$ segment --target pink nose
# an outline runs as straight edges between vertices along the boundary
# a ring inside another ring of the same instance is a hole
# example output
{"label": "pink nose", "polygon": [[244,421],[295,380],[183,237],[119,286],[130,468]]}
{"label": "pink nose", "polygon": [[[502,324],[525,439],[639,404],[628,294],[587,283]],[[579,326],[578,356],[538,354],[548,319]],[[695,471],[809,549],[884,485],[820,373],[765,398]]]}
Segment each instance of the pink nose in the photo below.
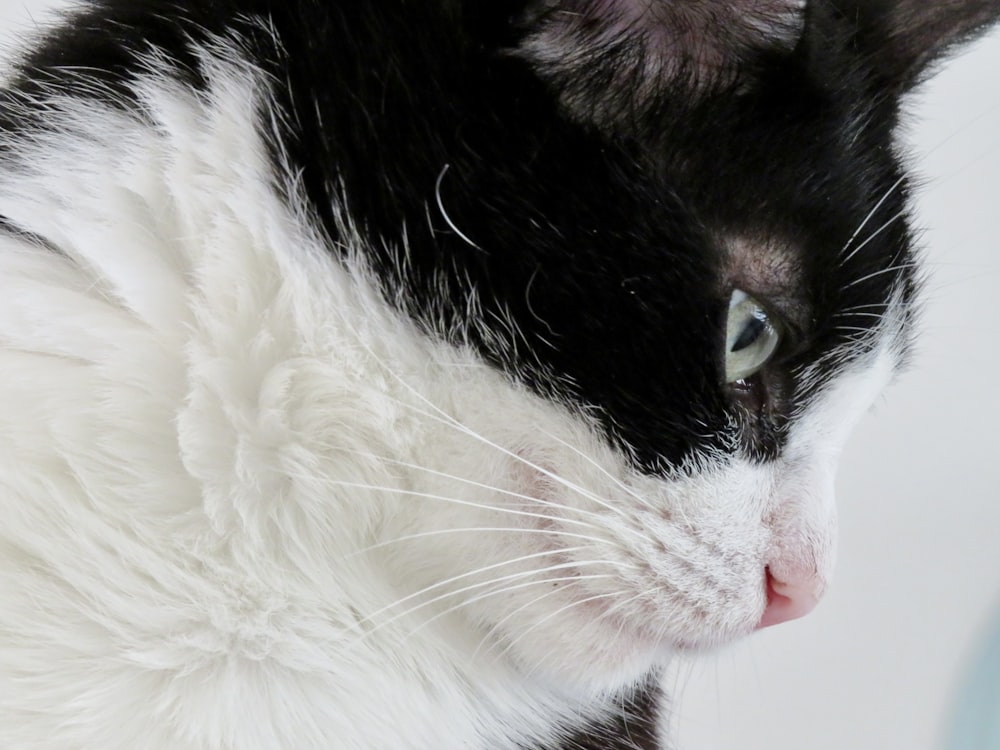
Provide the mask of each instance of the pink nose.
{"label": "pink nose", "polygon": [[776,579],[768,568],[766,575],[767,606],[757,627],[761,629],[802,617],[811,612],[818,604],[824,586],[822,580],[813,575],[793,576],[787,581]]}

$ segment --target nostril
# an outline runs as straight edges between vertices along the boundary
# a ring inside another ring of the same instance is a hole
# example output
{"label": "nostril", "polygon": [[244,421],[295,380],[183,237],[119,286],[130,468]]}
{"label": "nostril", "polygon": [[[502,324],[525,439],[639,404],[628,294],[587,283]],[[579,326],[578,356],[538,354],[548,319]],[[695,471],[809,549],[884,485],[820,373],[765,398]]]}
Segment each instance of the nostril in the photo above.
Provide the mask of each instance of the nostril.
{"label": "nostril", "polygon": [[768,567],[765,571],[765,588],[767,603],[762,617],[757,627],[761,629],[802,617],[810,613],[817,606],[822,590],[822,581],[815,575],[792,578],[787,581],[775,578]]}

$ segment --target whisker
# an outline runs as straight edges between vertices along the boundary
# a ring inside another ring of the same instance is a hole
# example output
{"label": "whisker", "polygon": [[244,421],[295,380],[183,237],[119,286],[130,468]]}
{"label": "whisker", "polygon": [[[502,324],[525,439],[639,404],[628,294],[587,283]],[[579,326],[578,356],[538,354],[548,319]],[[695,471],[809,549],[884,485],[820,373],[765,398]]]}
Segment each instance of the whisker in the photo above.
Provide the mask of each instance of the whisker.
{"label": "whisker", "polygon": [[885,311],[890,305],[889,301],[858,305],[843,309],[836,314],[846,316],[862,310],[875,309]]}
{"label": "whisker", "polygon": [[[472,486],[507,496],[528,501],[534,504],[571,511],[583,515],[600,518],[600,514],[592,511],[576,508],[552,501],[485,484],[468,478],[462,477],[401,460],[382,457],[372,453],[351,449],[334,447],[335,450],[353,454],[390,464],[423,472],[431,475],[456,481]],[[432,418],[432,415],[426,415]]]}
{"label": "whisker", "polygon": [[872,241],[893,224],[906,215],[906,210],[902,210],[893,216],[872,233],[861,243],[844,258],[842,259],[841,264],[845,264]]}
{"label": "whisker", "polygon": [[[840,256],[849,249],[853,243],[882,206],[891,196],[906,180],[906,175],[899,178],[885,193],[857,228],[840,252]],[[848,258],[852,257],[857,250],[855,250]]]}
{"label": "whisker", "polygon": [[418,491],[343,480],[328,480],[329,484],[336,486],[374,491],[379,491],[451,503],[459,505],[525,517],[534,518],[584,527],[592,529],[601,529],[596,525],[580,520],[537,513],[499,506],[493,506],[431,493],[427,493]]}
{"label": "whisker", "polygon": [[644,505],[649,509],[655,511],[659,510],[637,492],[631,488],[591,457],[587,455],[580,449],[570,444],[566,441],[544,430],[538,431],[547,438],[568,449],[579,457],[584,459],[588,464],[595,468],[615,485],[629,496]]}
{"label": "whisker", "polygon": [[[647,592],[641,591],[634,595],[609,608],[605,614],[601,615],[600,619],[618,610],[645,596]],[[623,620],[615,636],[617,639],[625,625],[625,621]]]}
{"label": "whisker", "polygon": [[[602,526],[577,519],[531,512],[502,506],[494,506],[435,494],[403,489],[337,480],[330,480],[331,484],[375,491],[384,491],[453,503],[458,505],[496,511],[513,515],[530,517],[560,523],[564,523],[602,531]],[[566,510],[599,519],[601,514],[502,489],[407,462],[381,457],[373,453],[333,446],[333,449],[426,472],[438,476],[455,480],[549,507]],[[586,535],[549,529],[494,528],[495,531],[523,531],[527,533],[543,533],[603,543],[611,545],[611,540]],[[366,551],[393,544],[393,539],[350,553],[344,559],[358,555]],[[648,535],[629,526],[617,529],[627,532],[645,542],[649,541]],[[442,533],[453,533],[453,530],[438,530],[402,537],[399,541]],[[688,560],[675,550],[673,555],[679,560]],[[656,507],[646,503],[651,510],[657,511]],[[471,531],[487,529],[477,526]]]}
{"label": "whisker", "polygon": [[[549,556],[571,552],[582,551],[583,547],[546,550],[492,564],[454,576],[434,583],[399,599],[368,614],[360,620],[359,624],[372,621],[377,616],[415,598],[419,597],[436,589],[469,577],[509,565]],[[538,570],[523,571],[484,583],[482,582],[475,584],[471,588],[519,576],[550,570],[546,568]],[[461,589],[443,594],[442,599],[460,593],[466,589]],[[418,605],[417,609],[438,600],[433,599]],[[569,567],[573,563],[561,563],[565,567]],[[406,610],[403,616],[412,610]]]}
{"label": "whisker", "polygon": [[[531,303],[531,289],[541,269],[540,265],[533,273],[528,282],[525,289],[525,303],[529,312],[536,320],[547,328],[550,335],[554,338],[559,338],[559,336],[553,329],[550,324],[535,312]],[[556,349],[556,347],[543,337],[537,337],[551,348]]]}
{"label": "whisker", "polygon": [[551,479],[564,487],[597,504],[622,516],[623,511],[584,488],[570,481],[499,445],[480,435],[455,420],[454,427],[461,432],[479,441],[488,446]]}
{"label": "whisker", "polygon": [[[979,123],[993,114],[1000,105],[993,105],[988,109],[968,120],[940,141],[932,148],[924,152],[925,157],[935,154],[950,143],[956,138],[974,127]],[[946,179],[953,179],[958,173],[953,173]]]}
{"label": "whisker", "polygon": [[[534,586],[592,580],[615,578],[614,574],[595,574],[583,576],[574,575],[533,580],[502,587],[488,591],[467,599],[432,616],[410,631],[410,636],[437,620],[465,607],[493,596],[504,594]],[[565,590],[565,586],[551,590],[548,594],[557,593],[561,590]],[[536,598],[530,603],[535,603],[541,599]],[[520,611],[520,607],[514,611]]]}
{"label": "whisker", "polygon": [[867,281],[885,274],[892,273],[917,267],[918,263],[910,262],[909,263],[899,264],[874,272],[849,283],[845,285],[845,289],[851,288]]}
{"label": "whisker", "polygon": [[634,595],[620,601],[608,608],[597,617],[596,620],[600,620],[606,618],[611,615],[616,611],[636,600],[641,598],[646,595],[646,591],[640,591]]}
{"label": "whisker", "polygon": [[379,549],[407,541],[423,538],[449,534],[467,534],[484,532],[497,533],[533,534],[562,537],[595,542],[615,546],[608,540],[597,537],[546,529],[536,529],[520,527],[469,527],[467,528],[449,528],[411,534],[380,542],[355,551],[343,556],[345,560]]}
{"label": "whisker", "polygon": [[502,657],[507,653],[519,642],[530,633],[542,625],[558,616],[567,610],[593,601],[612,598],[618,595],[614,592],[610,592],[587,597],[570,603],[556,610],[539,620],[533,623],[530,627],[523,631],[515,638],[506,644],[502,651],[498,652],[498,657]]}
{"label": "whisker", "polygon": [[435,188],[435,199],[440,213],[450,228],[465,242],[477,250],[482,251],[484,250],[474,242],[459,229],[452,220],[445,209],[441,195],[441,188],[444,177],[450,167],[450,164],[445,164],[440,173],[436,181]]}
{"label": "whisker", "polygon": [[886,315],[877,313],[869,313],[857,311],[841,311],[832,316],[833,319],[848,319],[858,317],[871,318],[882,321]]}
{"label": "whisker", "polygon": [[[377,624],[366,632],[359,641],[369,637],[374,633],[402,619],[419,610],[449,598],[474,590],[506,581],[519,579],[560,570],[573,569],[588,565],[614,565],[618,567],[635,567],[609,560],[593,560],[562,563],[541,568],[522,571],[464,586],[458,589],[440,594],[407,609]],[[380,614],[392,609],[402,603],[458,580],[489,570],[544,555],[577,550],[565,549],[535,554],[488,566],[441,581],[400,599],[366,616],[358,621],[359,625],[370,622]]]}
{"label": "whisker", "polygon": [[[369,614],[358,622],[364,623],[384,612],[394,608],[405,602],[429,593],[439,588],[476,575],[507,566],[549,556],[582,551],[587,548],[580,546],[547,550],[505,560],[462,573],[434,583],[395,601]],[[480,582],[445,594],[438,598],[424,602],[421,606],[479,587],[527,575],[531,575],[586,565],[600,564],[611,565],[621,569],[638,570],[636,565],[612,560],[602,559],[598,560],[572,561],[510,574],[484,582]]]}
{"label": "whisker", "polygon": [[[582,487],[546,469],[477,433],[446,413],[417,391],[393,371],[366,346],[368,353],[387,369],[387,373],[415,397],[429,407],[433,411],[427,412],[396,398],[400,405],[420,415],[450,427],[549,478],[558,484],[603,507],[623,517],[627,517],[624,511]],[[631,526],[626,526],[625,530],[646,541],[646,535]],[[545,504],[546,502],[533,497],[534,502]],[[577,512],[586,513],[580,509],[573,509]]]}
{"label": "whisker", "polygon": [[536,604],[544,599],[566,591],[566,589],[574,585],[579,585],[582,581],[581,577],[577,577],[560,587],[549,590],[537,597],[516,608],[491,625],[471,655],[470,660],[475,660],[483,647],[486,643],[500,628],[504,623],[524,610]]}

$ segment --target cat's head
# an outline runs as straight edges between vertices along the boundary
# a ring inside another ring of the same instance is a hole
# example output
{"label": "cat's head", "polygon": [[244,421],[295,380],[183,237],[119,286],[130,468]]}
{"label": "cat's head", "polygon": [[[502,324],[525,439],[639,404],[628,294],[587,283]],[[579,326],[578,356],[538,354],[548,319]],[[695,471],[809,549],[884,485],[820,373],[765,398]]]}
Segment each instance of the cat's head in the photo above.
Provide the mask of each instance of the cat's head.
{"label": "cat's head", "polygon": [[[577,0],[489,3],[455,1],[445,12],[457,43],[442,40],[433,61],[401,38],[426,32],[412,19],[400,22],[377,79],[379,115],[371,108],[351,132],[372,140],[371,161],[339,169],[353,222],[367,230],[406,225],[405,242],[388,229],[368,259],[393,300],[436,339],[488,362],[498,377],[475,386],[449,374],[446,412],[462,425],[443,427],[416,459],[464,479],[451,486],[437,474],[429,491],[503,509],[451,523],[524,527],[522,537],[470,535],[456,556],[495,574],[534,568],[541,571],[457,607],[520,661],[567,677],[628,670],[657,650],[718,644],[810,611],[828,585],[835,551],[833,480],[837,457],[850,431],[905,360],[912,333],[917,272],[906,212],[910,191],[894,136],[901,98],[943,53],[1000,14],[998,2],[916,2]],[[508,494],[478,494],[469,482],[484,477]],[[415,535],[441,519],[421,519],[400,529]],[[386,144],[402,126],[405,159]],[[449,575],[421,557],[430,583]],[[369,167],[384,181],[372,189]]]}

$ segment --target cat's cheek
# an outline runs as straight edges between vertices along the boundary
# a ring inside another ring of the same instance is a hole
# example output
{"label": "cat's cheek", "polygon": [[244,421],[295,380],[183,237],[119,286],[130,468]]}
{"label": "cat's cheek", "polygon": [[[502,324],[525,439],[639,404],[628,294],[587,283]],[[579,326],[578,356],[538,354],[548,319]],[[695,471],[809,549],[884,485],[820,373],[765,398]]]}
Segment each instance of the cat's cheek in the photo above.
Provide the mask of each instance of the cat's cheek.
{"label": "cat's cheek", "polygon": [[596,534],[606,537],[610,543],[582,551],[579,560],[602,554],[617,568],[614,581],[596,581],[592,586],[595,596],[608,595],[594,601],[603,610],[593,622],[604,626],[604,634],[594,642],[613,644],[619,649],[645,649],[646,653],[666,656],[680,650],[700,650],[728,643],[753,631],[766,605],[766,556],[771,536],[764,522],[769,509],[768,500],[774,485],[770,468],[718,456],[695,475],[666,479],[634,474],[628,476],[614,502],[620,512],[603,514],[602,530]]}

